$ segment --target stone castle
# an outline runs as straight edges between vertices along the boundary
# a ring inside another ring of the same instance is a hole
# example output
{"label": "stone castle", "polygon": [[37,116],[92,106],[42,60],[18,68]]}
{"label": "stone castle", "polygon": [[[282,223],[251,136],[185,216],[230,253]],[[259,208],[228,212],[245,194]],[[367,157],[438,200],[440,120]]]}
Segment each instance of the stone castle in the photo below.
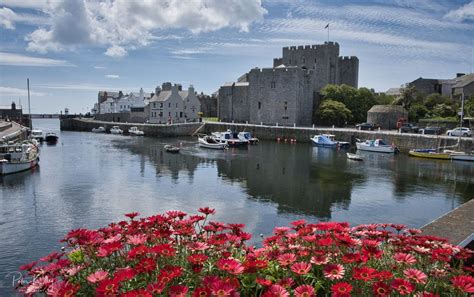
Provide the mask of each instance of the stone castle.
{"label": "stone castle", "polygon": [[313,107],[318,105],[319,91],[328,84],[346,84],[358,88],[358,80],[359,60],[356,56],[346,57],[339,56],[339,44],[334,42],[326,42],[321,45],[283,47],[283,57],[273,59],[273,68],[255,68],[240,77],[237,82],[227,83],[219,89],[218,98],[218,116],[221,121],[228,122],[246,122],[258,124],[272,124],[310,126],[313,121]]}

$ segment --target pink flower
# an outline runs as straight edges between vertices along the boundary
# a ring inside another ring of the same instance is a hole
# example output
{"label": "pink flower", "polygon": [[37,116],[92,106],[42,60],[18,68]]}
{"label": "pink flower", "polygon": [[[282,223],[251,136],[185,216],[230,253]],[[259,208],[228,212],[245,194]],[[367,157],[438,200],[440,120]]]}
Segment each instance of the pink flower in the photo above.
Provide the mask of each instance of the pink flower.
{"label": "pink flower", "polygon": [[283,287],[278,285],[273,285],[268,288],[268,290],[261,296],[264,297],[289,297],[290,295],[288,291]]}
{"label": "pink flower", "polygon": [[453,286],[463,292],[470,293],[474,293],[474,278],[470,276],[460,275],[461,276],[456,276],[451,279],[451,281],[453,284]]}
{"label": "pink flower", "polygon": [[315,291],[313,287],[309,285],[301,285],[296,288],[294,293],[295,297],[314,297],[315,295]]}
{"label": "pink flower", "polygon": [[290,265],[296,261],[296,256],[295,254],[287,253],[285,254],[279,255],[277,259],[281,266],[286,266]]}
{"label": "pink flower", "polygon": [[304,262],[299,262],[292,265],[291,268],[292,271],[297,274],[302,275],[308,274],[311,269],[311,264]]}
{"label": "pink flower", "polygon": [[400,263],[409,264],[413,264],[417,262],[416,258],[413,255],[405,253],[396,253],[393,257],[396,262]]}
{"label": "pink flower", "polygon": [[310,262],[316,265],[320,265],[327,264],[329,261],[330,260],[328,256],[323,254],[324,255],[316,255],[311,258]]}
{"label": "pink flower", "polygon": [[396,278],[392,281],[391,286],[392,288],[397,291],[401,295],[407,295],[411,293],[415,288],[415,286],[406,280],[401,278]]}
{"label": "pink flower", "polygon": [[216,262],[216,266],[221,270],[227,271],[228,272],[232,274],[241,274],[244,270],[244,266],[236,260],[232,259],[220,259]]}
{"label": "pink flower", "polygon": [[136,235],[128,236],[128,241],[126,242],[132,245],[140,245],[146,242],[147,240],[147,236],[143,234],[139,234],[141,235]]}
{"label": "pink flower", "polygon": [[331,280],[335,280],[342,279],[345,273],[345,270],[343,266],[339,264],[329,264],[325,266],[323,270],[323,273],[325,277]]}
{"label": "pink flower", "polygon": [[406,278],[419,284],[424,284],[426,283],[427,275],[421,271],[417,269],[409,268],[411,269],[407,269],[403,272]]}
{"label": "pink flower", "polygon": [[234,290],[234,287],[230,284],[221,280],[217,280],[217,281],[212,282],[210,286],[211,292],[212,295],[221,297],[222,296],[231,296],[231,294]]}

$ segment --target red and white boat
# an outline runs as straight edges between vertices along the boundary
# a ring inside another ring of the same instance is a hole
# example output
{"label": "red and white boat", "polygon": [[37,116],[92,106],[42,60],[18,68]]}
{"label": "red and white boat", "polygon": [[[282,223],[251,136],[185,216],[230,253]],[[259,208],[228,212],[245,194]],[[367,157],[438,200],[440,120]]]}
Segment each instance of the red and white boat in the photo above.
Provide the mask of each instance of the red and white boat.
{"label": "red and white boat", "polygon": [[39,161],[39,154],[40,152],[36,141],[23,141],[25,142],[4,145],[0,146],[0,175],[5,175],[23,171],[28,170],[37,166]]}

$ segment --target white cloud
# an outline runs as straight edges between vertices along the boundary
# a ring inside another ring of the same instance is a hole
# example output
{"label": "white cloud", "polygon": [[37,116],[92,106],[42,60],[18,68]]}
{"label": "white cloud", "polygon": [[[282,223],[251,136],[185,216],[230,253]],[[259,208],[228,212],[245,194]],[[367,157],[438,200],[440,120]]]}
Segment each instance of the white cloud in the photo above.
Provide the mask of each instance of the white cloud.
{"label": "white cloud", "polygon": [[[10,87],[0,86],[0,97],[12,97],[12,99],[16,99],[20,96],[27,96],[27,89],[23,89],[12,87]],[[48,95],[46,93],[30,91],[30,95],[35,96],[44,96]]]}
{"label": "white cloud", "polygon": [[126,51],[125,48],[121,47],[122,46],[113,45],[113,46],[108,48],[104,54],[111,57],[116,58],[121,58],[127,55],[128,55],[127,49]]}
{"label": "white cloud", "polygon": [[457,9],[453,10],[449,12],[445,15],[445,18],[448,19],[455,21],[460,22],[467,20],[474,20],[474,1],[471,1],[471,2]]}
{"label": "white cloud", "polygon": [[27,36],[28,50],[44,53],[50,51],[57,51],[74,48],[79,45],[107,46],[108,48],[105,54],[112,57],[123,57],[129,50],[146,45],[153,41],[170,38],[175,35],[154,36],[154,33],[174,29],[183,29],[188,30],[194,34],[218,30],[226,27],[235,28],[245,32],[249,30],[251,24],[256,21],[262,20],[267,11],[262,7],[261,0],[196,0],[192,1],[168,0],[133,1],[123,0],[97,1],[87,0],[74,0],[72,1],[56,2],[43,11],[49,15],[51,25],[39,28]]}
{"label": "white cloud", "polygon": [[115,74],[109,74],[104,77],[115,79],[121,78],[120,77],[120,76]]}
{"label": "white cloud", "polygon": [[4,52],[0,52],[0,65],[11,66],[24,66],[47,67],[74,67],[76,66],[64,60],[59,60],[46,58],[42,58],[27,56],[19,54],[10,53]]}
{"label": "white cloud", "polygon": [[45,9],[49,7],[52,3],[54,1],[48,0],[0,0],[0,5],[10,7],[14,7],[32,9]]}
{"label": "white cloud", "polygon": [[106,69],[106,67],[102,66],[93,66],[94,69]]}
{"label": "white cloud", "polygon": [[0,8],[0,26],[11,30],[15,29],[14,22],[15,17],[16,19],[16,14],[10,9],[6,7],[2,7],[4,8]]}

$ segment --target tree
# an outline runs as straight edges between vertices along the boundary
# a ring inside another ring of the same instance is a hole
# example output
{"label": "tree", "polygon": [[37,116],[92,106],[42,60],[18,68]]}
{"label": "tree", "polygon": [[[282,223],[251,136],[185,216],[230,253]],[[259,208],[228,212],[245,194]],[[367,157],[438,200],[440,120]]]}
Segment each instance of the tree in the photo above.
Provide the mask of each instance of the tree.
{"label": "tree", "polygon": [[406,109],[407,110],[409,110],[411,105],[415,103],[421,99],[419,95],[414,86],[408,86],[406,87],[401,89],[401,93],[400,96],[395,99],[392,104],[396,105],[400,105]]}
{"label": "tree", "polygon": [[351,120],[352,116],[351,111],[346,107],[344,103],[336,101],[337,100],[327,99],[322,102],[319,108],[318,115],[319,118],[323,124],[330,125],[342,126]]}
{"label": "tree", "polygon": [[449,99],[437,93],[434,93],[429,95],[423,100],[423,104],[428,108],[431,108],[438,104],[446,103],[450,100],[446,100]]}
{"label": "tree", "polygon": [[438,104],[433,107],[431,114],[436,117],[447,117],[456,116],[456,108],[452,108],[454,107],[447,104],[443,103],[442,104]]}
{"label": "tree", "polygon": [[473,93],[466,101],[465,99],[464,106],[464,116],[467,117],[474,117],[474,95]]}
{"label": "tree", "polygon": [[385,94],[386,93],[379,93],[375,95],[374,94],[374,98],[377,105],[387,105],[391,104],[394,100],[395,99],[394,96]]}
{"label": "tree", "polygon": [[414,122],[418,122],[419,119],[423,119],[427,115],[429,111],[424,105],[417,103],[415,104],[413,104],[408,111],[408,117],[410,121]]}

